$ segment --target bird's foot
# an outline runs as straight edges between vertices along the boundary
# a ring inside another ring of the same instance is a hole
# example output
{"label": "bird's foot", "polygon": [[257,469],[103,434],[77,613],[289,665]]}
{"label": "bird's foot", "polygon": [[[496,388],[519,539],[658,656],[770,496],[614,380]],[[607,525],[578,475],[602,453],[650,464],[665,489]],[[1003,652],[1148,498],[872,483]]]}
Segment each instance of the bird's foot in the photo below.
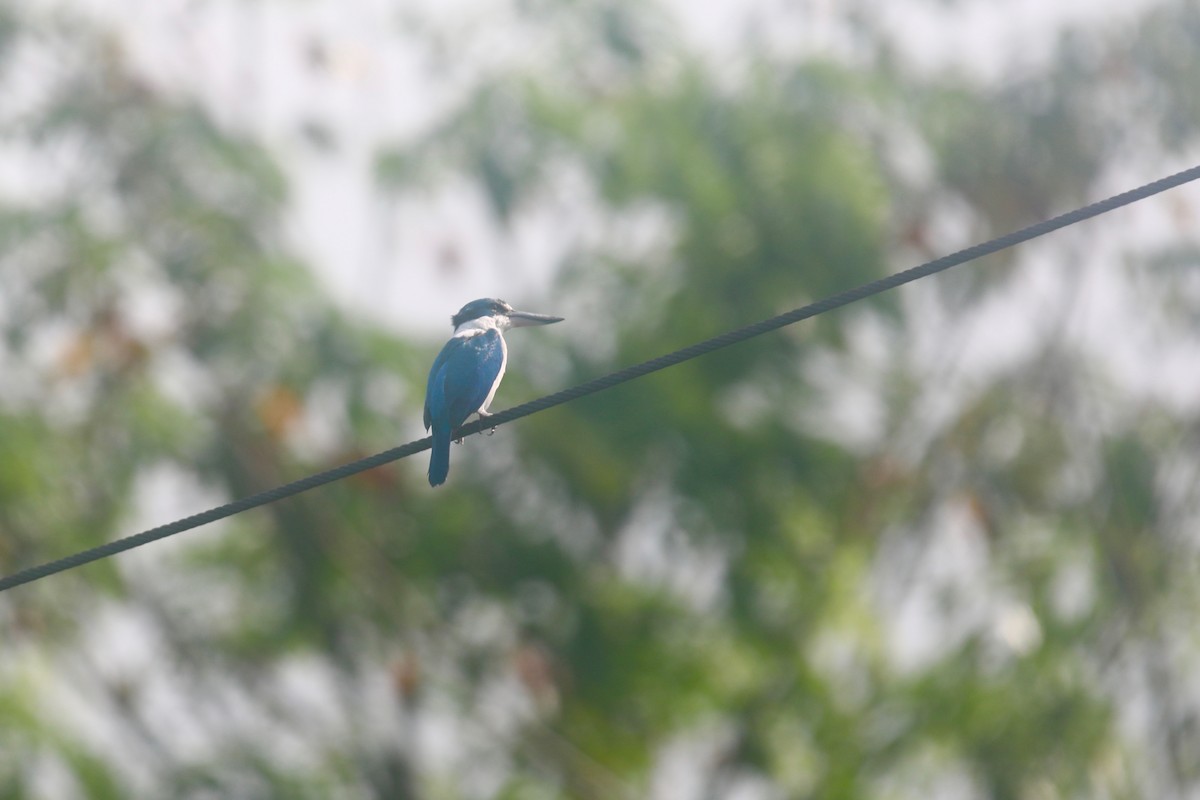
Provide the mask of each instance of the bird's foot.
{"label": "bird's foot", "polygon": [[[481,423],[488,417],[492,416],[492,413],[482,408],[477,411]],[[491,436],[496,432],[496,427],[492,426],[486,435]]]}

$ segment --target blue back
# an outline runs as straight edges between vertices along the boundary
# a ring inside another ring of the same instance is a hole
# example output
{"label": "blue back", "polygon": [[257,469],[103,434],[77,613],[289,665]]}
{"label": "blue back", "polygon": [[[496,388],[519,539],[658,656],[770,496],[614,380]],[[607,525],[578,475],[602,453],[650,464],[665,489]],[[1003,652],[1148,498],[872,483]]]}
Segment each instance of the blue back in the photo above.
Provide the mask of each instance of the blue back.
{"label": "blue back", "polygon": [[424,412],[424,422],[427,429],[437,423],[447,426],[447,432],[463,424],[469,416],[480,408],[491,391],[503,363],[502,337],[498,330],[492,329],[474,336],[453,338],[448,341],[434,361],[429,375]]}

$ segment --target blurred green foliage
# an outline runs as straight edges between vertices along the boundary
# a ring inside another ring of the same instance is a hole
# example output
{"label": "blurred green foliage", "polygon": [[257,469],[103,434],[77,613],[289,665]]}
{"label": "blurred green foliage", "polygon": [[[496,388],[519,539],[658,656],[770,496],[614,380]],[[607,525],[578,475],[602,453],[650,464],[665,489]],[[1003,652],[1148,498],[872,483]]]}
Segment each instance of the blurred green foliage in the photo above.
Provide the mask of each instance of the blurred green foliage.
{"label": "blurred green foliage", "polygon": [[[1195,661],[1195,416],[1121,391],[1052,332],[1017,363],[954,394],[956,334],[943,335],[944,360],[926,365],[910,349],[931,323],[912,304],[891,297],[574,403],[465,445],[447,489],[429,492],[419,468],[388,467],[243,516],[225,524],[0,596],[0,797],[540,798],[670,797],[667,761],[680,757],[707,797],[1183,797],[1200,787]],[[491,75],[426,139],[385,149],[374,163],[381,192],[403,193],[452,175],[472,178],[501,224],[518,222],[565,172],[584,176],[615,238],[571,252],[553,289],[576,334],[527,339],[514,348],[506,396],[518,396],[544,356],[569,384],[869,280],[939,246],[930,230],[951,199],[969,209],[971,230],[1004,231],[1088,198],[1131,140],[1184,151],[1197,140],[1195,8],[1164,2],[1118,37],[1066,38],[1046,69],[994,88],[914,77],[884,57],[860,67],[755,55],[733,78],[662,35],[663,19],[624,2],[518,3],[562,54],[555,71]],[[60,65],[38,87],[39,102],[2,120],[5,144],[27,155],[39,192],[1,202],[0,567],[6,572],[117,537],[149,494],[174,480],[207,497],[240,497],[395,442],[399,415],[416,417],[433,343],[407,343],[335,311],[278,231],[287,188],[269,153],[139,81],[115,46],[93,31],[0,5],[0,52],[9,81],[31,53]],[[821,412],[848,399],[819,381],[821,363],[862,378],[881,410],[868,442],[853,444]],[[956,281],[971,291],[926,292],[946,315],[964,319],[1005,290],[1004,272],[979,269]],[[1174,245],[1169,268],[1146,273],[1159,297],[1178,303],[1196,254]],[[932,165],[922,178],[889,156],[902,138]],[[661,236],[646,253],[620,232],[647,219]],[[863,325],[880,333],[886,355],[872,360],[854,342]],[[1168,316],[1178,338],[1194,341],[1196,315]],[[314,415],[334,431],[332,446],[305,439]]]}

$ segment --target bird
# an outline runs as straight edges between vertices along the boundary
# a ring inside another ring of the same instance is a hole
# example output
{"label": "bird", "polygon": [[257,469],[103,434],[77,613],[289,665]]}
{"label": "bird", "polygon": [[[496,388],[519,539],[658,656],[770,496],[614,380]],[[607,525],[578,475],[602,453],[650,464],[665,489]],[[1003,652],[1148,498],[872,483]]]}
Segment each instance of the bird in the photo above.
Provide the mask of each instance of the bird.
{"label": "bird", "polygon": [[562,317],[518,311],[501,299],[482,298],[466,304],[450,319],[455,332],[434,360],[429,374],[424,409],[424,424],[427,431],[432,430],[432,443],[428,474],[429,484],[435,487],[445,482],[449,467],[449,452],[452,432],[464,423],[472,413],[478,413],[481,419],[490,415],[488,409],[505,372],[508,348],[502,333],[509,328],[546,325],[562,321]]}

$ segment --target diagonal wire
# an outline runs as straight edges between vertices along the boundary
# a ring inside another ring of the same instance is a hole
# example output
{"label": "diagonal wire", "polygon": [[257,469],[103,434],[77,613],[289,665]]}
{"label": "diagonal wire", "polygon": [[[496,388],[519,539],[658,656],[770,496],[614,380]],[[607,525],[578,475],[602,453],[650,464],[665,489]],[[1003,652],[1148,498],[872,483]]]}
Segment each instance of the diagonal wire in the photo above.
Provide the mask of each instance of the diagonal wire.
{"label": "diagonal wire", "polygon": [[[1144,199],[1200,178],[1200,164],[1125,192],[849,290],[774,317],[737,329],[584,383],[496,413],[482,420],[464,425],[455,432],[455,438],[471,435],[609,388],[800,321],[1009,248]],[[265,505],[429,449],[431,437],[424,438],[160,526],[0,578],[0,592]]]}

